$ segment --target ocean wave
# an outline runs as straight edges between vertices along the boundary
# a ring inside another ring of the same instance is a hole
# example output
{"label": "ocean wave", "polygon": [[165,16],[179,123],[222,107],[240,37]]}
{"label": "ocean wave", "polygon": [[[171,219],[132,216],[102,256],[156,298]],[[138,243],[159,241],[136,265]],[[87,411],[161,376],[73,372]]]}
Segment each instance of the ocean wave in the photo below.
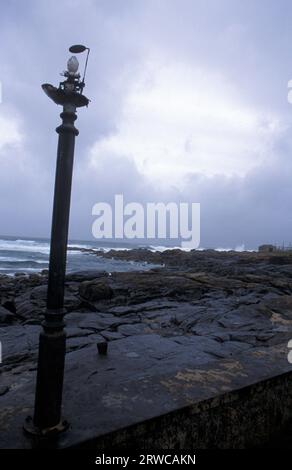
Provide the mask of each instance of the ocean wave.
{"label": "ocean wave", "polygon": [[36,253],[36,252],[44,254],[49,254],[50,247],[48,242],[35,242],[31,240],[6,240],[0,239],[0,251],[15,251],[32,252]]}
{"label": "ocean wave", "polygon": [[0,272],[3,274],[14,276],[12,275],[17,272],[32,273],[39,273],[40,271],[40,269],[38,268],[31,268],[29,267],[24,269],[20,267],[21,268],[14,268],[12,272],[12,270],[8,268],[0,267]]}
{"label": "ocean wave", "polygon": [[0,262],[0,266],[3,266],[9,268],[13,267],[14,269],[16,266],[23,267],[38,267],[39,270],[40,266],[44,266],[44,267],[48,265],[48,261],[42,260],[23,260],[15,259],[17,260],[1,262],[1,259]]}
{"label": "ocean wave", "polygon": [[11,263],[19,264],[24,263],[22,264],[34,262],[38,264],[48,264],[48,260],[44,259],[24,259],[17,257],[10,257],[0,256],[0,264],[4,264]]}
{"label": "ocean wave", "polygon": [[[46,255],[49,255],[50,249],[50,241],[45,242],[30,240],[16,239],[18,240],[10,240],[0,239],[0,251],[15,251],[20,252],[20,251],[24,252],[39,253]],[[80,244],[69,244],[68,247],[69,251],[70,248],[89,249],[93,247],[85,243],[84,245]]]}

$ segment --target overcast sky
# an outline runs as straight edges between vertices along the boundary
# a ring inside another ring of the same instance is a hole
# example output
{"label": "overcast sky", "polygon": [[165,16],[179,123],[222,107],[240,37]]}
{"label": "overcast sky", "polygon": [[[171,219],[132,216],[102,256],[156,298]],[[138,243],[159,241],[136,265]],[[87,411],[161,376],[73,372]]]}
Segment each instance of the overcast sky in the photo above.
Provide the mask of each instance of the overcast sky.
{"label": "overcast sky", "polygon": [[57,139],[56,128],[61,110],[45,96],[40,86],[44,82],[58,84],[69,57],[68,48],[73,43],[83,43],[91,48],[85,93],[91,100],[89,108],[79,110],[77,124],[80,131],[76,144],[70,235],[73,239],[90,239],[93,219],[91,213],[93,204],[100,201],[112,202],[114,194],[124,194],[125,202],[201,202],[201,247],[234,247],[243,244],[250,249],[267,242],[292,242],[292,106],[287,102],[288,82],[292,77],[292,3],[288,0],[144,0],[60,0],[53,2],[38,0],[11,0],[1,4],[0,27],[0,80],[2,84],[2,102],[0,106],[0,235],[49,236],[50,228]]}

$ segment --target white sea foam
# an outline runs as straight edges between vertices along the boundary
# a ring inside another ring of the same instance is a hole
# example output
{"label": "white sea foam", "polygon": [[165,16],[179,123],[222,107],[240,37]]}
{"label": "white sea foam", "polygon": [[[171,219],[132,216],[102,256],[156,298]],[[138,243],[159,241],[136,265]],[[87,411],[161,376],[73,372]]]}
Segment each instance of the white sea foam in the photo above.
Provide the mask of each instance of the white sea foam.
{"label": "white sea foam", "polygon": [[13,251],[32,252],[36,252],[44,254],[48,254],[49,252],[49,243],[47,242],[38,242],[31,240],[6,240],[0,239],[0,251]]}
{"label": "white sea foam", "polygon": [[[0,251],[11,251],[39,253],[43,254],[48,255],[50,251],[50,246],[49,241],[45,241],[23,240],[25,239],[10,240],[0,239]],[[87,244],[75,244],[71,243],[73,244],[68,245],[68,248],[78,248],[80,249],[85,248],[89,249],[93,247]]]}
{"label": "white sea foam", "polygon": [[[167,250],[179,250],[183,251],[188,252],[192,250],[191,248],[183,248],[180,246],[172,246],[174,247],[168,246],[162,246],[150,245],[148,250],[155,252],[163,252]],[[240,244],[242,245],[238,245],[234,248],[226,247],[219,247],[214,249],[215,251],[222,252],[228,252],[232,251],[241,252],[247,251],[250,252],[257,251],[255,250],[249,250],[245,249],[245,244]],[[205,251],[208,249],[203,247],[199,247],[194,251]]]}
{"label": "white sea foam", "polygon": [[215,251],[224,252],[234,251],[237,252],[253,252],[257,250],[246,249],[244,244],[240,244],[242,245],[238,245],[234,248],[216,248]]}
{"label": "white sea foam", "polygon": [[108,253],[110,251],[129,251],[135,247],[131,248],[120,247],[116,246],[118,247],[105,247],[95,248],[92,250],[97,251],[103,251],[104,253]]}

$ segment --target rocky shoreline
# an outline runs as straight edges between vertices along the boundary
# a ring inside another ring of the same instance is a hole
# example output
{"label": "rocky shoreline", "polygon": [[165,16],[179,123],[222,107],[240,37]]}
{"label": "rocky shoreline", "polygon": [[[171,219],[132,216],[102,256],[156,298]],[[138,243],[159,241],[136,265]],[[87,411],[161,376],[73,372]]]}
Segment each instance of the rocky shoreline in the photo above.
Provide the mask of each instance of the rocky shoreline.
{"label": "rocky shoreline", "polygon": [[[201,388],[210,394],[230,390],[216,371],[218,367],[229,374],[236,385],[240,377],[248,384],[249,377],[241,373],[236,375],[241,363],[247,362],[254,376],[261,378],[261,371],[247,358],[261,359],[265,371],[283,370],[283,363],[288,367],[286,346],[292,337],[292,257],[290,253],[247,253],[206,251],[186,253],[178,250],[159,253],[139,249],[128,251],[92,252],[92,256],[114,257],[121,260],[160,265],[147,271],[112,272],[92,271],[75,272],[67,275],[65,296],[67,343],[65,393],[76,394],[76,413],[68,412],[72,418],[81,412],[91,438],[94,417],[86,418],[88,405],[94,413],[105,413],[107,424],[111,423],[111,414],[114,407],[118,423],[123,413],[120,403],[121,397],[135,408],[137,403],[136,382],[144,389],[138,393],[145,394],[152,383],[154,388],[158,386],[172,387],[174,378],[189,380],[191,363],[192,374],[209,370],[214,383],[204,382],[196,389],[198,394]],[[0,338],[2,349],[2,361],[0,369],[0,435],[0,446],[29,445],[22,435],[20,421],[31,412],[36,372],[39,335],[46,304],[47,270],[39,274],[0,275]],[[187,364],[189,372],[178,373],[171,379],[158,379],[163,374],[172,377],[173,371],[183,371]],[[156,397],[160,415],[164,407],[164,396]],[[191,392],[191,383],[186,382],[182,393]],[[85,437],[77,426],[75,422],[75,431],[81,440]],[[269,356],[274,362],[274,370],[269,361]],[[116,392],[122,388],[124,396]],[[16,430],[19,440],[14,442]],[[175,394],[175,401],[182,397]],[[107,356],[101,355],[107,348]]]}
{"label": "rocky shoreline", "polygon": [[[73,273],[67,276],[65,304],[67,312],[66,319],[68,339],[67,344],[68,353],[102,341],[112,342],[129,337],[139,339],[139,335],[153,335],[157,338],[168,338],[174,345],[184,345],[199,364],[242,353],[255,347],[265,347],[292,339],[292,256],[288,254],[271,254],[204,251],[188,253],[172,249],[162,253],[140,250],[99,252],[94,255],[133,261],[156,263],[164,266],[146,271],[110,273],[98,271]],[[2,357],[1,373],[8,372],[19,374],[36,366],[38,336],[45,307],[47,272],[41,274],[8,276],[0,275],[0,340],[2,344]],[[9,392],[9,373],[5,385],[1,387],[0,394]]]}

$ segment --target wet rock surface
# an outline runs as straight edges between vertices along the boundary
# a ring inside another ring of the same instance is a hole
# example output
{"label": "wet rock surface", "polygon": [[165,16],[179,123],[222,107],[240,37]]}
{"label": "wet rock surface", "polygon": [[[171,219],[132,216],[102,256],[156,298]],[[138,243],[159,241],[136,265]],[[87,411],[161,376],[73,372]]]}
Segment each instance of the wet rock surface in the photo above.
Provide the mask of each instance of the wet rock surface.
{"label": "wet rock surface", "polygon": [[[186,253],[177,250],[161,253],[153,253],[147,250],[104,252],[103,256],[114,256],[120,259],[157,263],[165,266],[150,271],[110,273],[96,271],[75,273],[67,276],[65,298],[67,333],[67,353],[90,346],[101,339],[110,342],[132,337],[139,341],[139,335],[153,335],[169,340],[175,352],[177,344],[181,346],[199,362],[226,358],[256,347],[266,347],[290,340],[292,333],[292,272],[291,255],[280,256],[255,253],[220,253],[211,251]],[[37,275],[19,275],[14,277],[0,276],[0,336],[3,360],[0,370],[23,371],[36,365],[38,337],[46,303],[47,283],[47,273]]]}
{"label": "wet rock surface", "polygon": [[[288,342],[292,337],[292,256],[254,253],[219,253],[211,251],[186,253],[178,250],[161,253],[153,253],[147,250],[134,250],[101,254],[121,259],[160,264],[164,266],[147,271],[111,273],[100,271],[74,273],[67,276],[65,294],[67,345],[67,360],[69,371],[65,375],[68,389],[78,381],[77,366],[84,363],[84,382],[106,384],[108,389],[117,376],[117,371],[124,371],[121,380],[144,380],[149,384],[153,377],[175,367],[178,371],[189,363],[195,368],[232,359],[261,350],[267,353],[269,349]],[[2,347],[0,402],[4,400],[7,406],[18,399],[15,394],[22,389],[32,394],[37,360],[39,334],[46,305],[47,273],[36,275],[0,276],[0,339]],[[28,394],[27,402],[32,403],[34,399]],[[108,360],[103,356],[108,348]]]}

